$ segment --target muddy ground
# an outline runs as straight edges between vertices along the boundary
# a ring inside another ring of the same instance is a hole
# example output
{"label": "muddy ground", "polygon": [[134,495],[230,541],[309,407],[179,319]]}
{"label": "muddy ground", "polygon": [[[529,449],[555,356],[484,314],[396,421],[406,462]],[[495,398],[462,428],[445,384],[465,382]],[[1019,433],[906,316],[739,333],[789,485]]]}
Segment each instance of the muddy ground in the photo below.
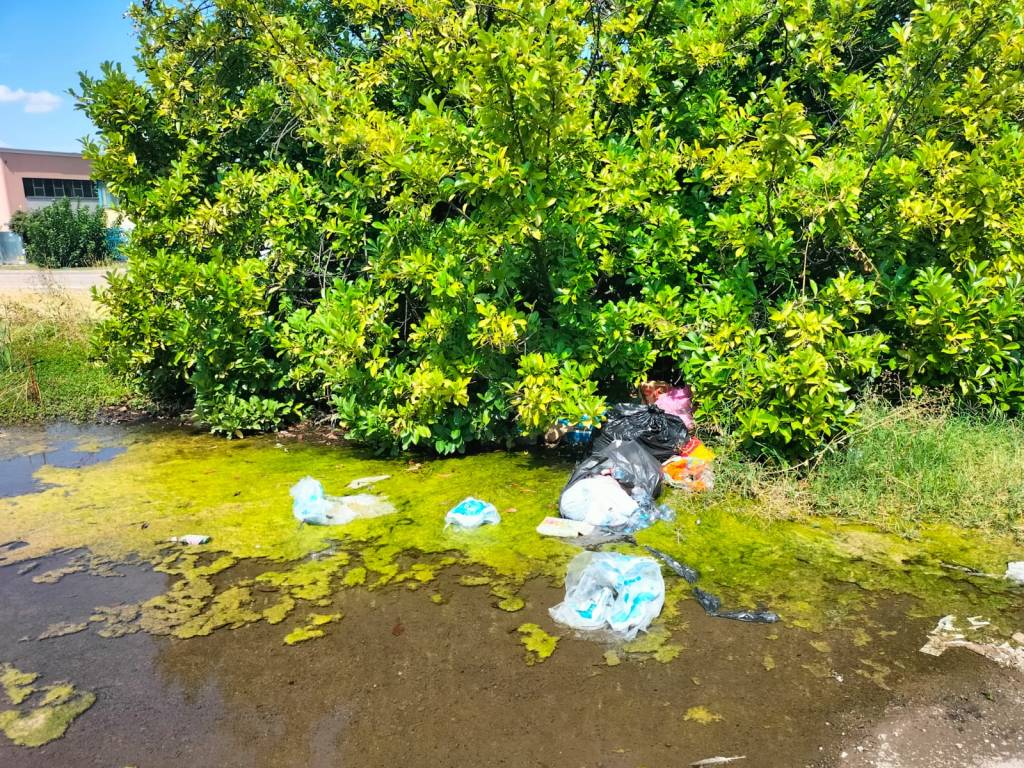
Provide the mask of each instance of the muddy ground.
{"label": "muddy ground", "polygon": [[[603,656],[606,644],[565,632],[553,656],[529,667],[514,631],[524,620],[547,624],[546,607],[560,600],[560,590],[543,583],[527,584],[523,613],[496,612],[485,589],[460,586],[453,572],[438,586],[448,602],[436,606],[422,593],[400,588],[344,592],[331,607],[345,611],[337,630],[314,643],[285,647],[271,627],[258,625],[187,640],[137,635],[106,640],[89,631],[47,640],[34,639],[53,623],[86,618],[81,608],[145,598],[163,591],[165,577],[140,567],[119,567],[122,577],[71,574],[56,584],[37,584],[8,567],[0,569],[0,657],[49,679],[69,678],[97,695],[97,702],[61,739],[33,750],[0,742],[0,766],[179,766],[184,764],[232,766],[570,766],[591,767],[682,766],[707,757],[746,755],[745,766],[1011,767],[1024,756],[1024,680],[963,649],[935,658],[917,652],[928,622],[901,620],[898,608],[883,600],[875,616],[878,626],[898,627],[883,645],[837,653],[814,649],[804,631],[735,623],[706,617],[691,600],[684,608],[687,647],[673,663],[630,660],[608,667]],[[878,680],[864,678],[861,657],[877,660],[891,670]],[[692,707],[705,707],[715,719],[707,723],[684,719]],[[42,567],[58,567],[71,553],[51,557]]]}

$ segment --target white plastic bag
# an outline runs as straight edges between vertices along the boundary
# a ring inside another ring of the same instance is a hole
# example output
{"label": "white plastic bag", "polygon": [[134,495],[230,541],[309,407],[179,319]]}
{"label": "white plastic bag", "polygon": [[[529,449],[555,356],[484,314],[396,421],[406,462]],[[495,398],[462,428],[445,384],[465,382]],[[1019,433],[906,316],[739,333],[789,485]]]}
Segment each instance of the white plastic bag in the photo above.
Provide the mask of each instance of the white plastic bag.
{"label": "white plastic bag", "polygon": [[550,609],[549,613],[555,621],[579,630],[609,629],[624,640],[632,640],[639,631],[644,631],[660,613],[664,603],[665,590],[660,565],[651,558],[630,556],[615,552],[593,552],[585,551],[576,556],[569,564],[565,582],[566,593],[564,601]]}
{"label": "white plastic bag", "polygon": [[445,526],[454,525],[461,528],[475,528],[487,523],[498,524],[501,519],[497,509],[491,504],[472,497],[468,497],[446,513]]}
{"label": "white plastic bag", "polygon": [[562,517],[603,527],[612,527],[623,526],[629,523],[639,504],[613,477],[605,475],[595,475],[578,480],[563,491],[560,499],[559,510]]}
{"label": "white plastic bag", "polygon": [[318,480],[307,476],[298,481],[290,490],[293,501],[293,514],[300,522],[318,525],[342,525],[357,519],[370,518],[392,513],[396,510],[393,505],[383,497],[367,494],[358,494],[341,497],[328,496],[324,494],[322,485]]}

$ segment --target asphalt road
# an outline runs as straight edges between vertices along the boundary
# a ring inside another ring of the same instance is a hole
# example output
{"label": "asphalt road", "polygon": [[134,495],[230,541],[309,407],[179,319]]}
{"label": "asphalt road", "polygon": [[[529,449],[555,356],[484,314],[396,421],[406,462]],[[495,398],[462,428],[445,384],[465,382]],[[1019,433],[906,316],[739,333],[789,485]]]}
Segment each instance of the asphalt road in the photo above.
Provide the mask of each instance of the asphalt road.
{"label": "asphalt road", "polygon": [[33,292],[44,291],[51,287],[58,287],[70,291],[87,291],[94,286],[99,286],[105,284],[105,276],[111,267],[93,268],[82,268],[55,270],[8,268],[0,268],[0,293]]}

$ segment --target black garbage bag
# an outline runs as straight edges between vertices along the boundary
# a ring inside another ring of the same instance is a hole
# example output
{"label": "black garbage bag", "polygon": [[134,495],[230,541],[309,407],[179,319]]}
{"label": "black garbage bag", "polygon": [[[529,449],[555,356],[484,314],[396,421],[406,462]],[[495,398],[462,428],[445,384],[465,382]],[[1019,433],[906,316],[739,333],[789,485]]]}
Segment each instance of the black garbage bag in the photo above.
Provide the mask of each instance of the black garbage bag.
{"label": "black garbage bag", "polygon": [[608,442],[577,465],[563,491],[581,479],[602,474],[608,470],[624,489],[631,492],[637,487],[652,499],[657,498],[662,489],[662,469],[659,461],[640,442],[633,440],[616,440]]}
{"label": "black garbage bag", "polygon": [[606,421],[595,434],[593,441],[594,453],[600,452],[615,440],[628,441],[632,440],[639,441],[659,462],[664,461],[676,454],[689,438],[688,432],[681,418],[665,412],[656,406],[621,403],[613,406],[607,415]]}

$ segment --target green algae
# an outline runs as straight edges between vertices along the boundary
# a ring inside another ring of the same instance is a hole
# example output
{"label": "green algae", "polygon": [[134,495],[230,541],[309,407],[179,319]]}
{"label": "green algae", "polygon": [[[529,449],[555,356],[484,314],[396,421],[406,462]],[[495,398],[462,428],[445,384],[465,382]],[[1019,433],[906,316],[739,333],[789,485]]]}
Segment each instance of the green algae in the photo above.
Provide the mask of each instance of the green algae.
{"label": "green algae", "polygon": [[33,684],[38,678],[37,674],[23,672],[8,664],[3,664],[0,668],[0,683],[8,700],[14,705],[19,705],[35,691]]}
{"label": "green algae", "polygon": [[762,665],[765,670],[769,672],[775,669],[776,663],[773,657],[769,654],[764,654],[762,661]]}
{"label": "green algae", "polygon": [[44,640],[62,637],[84,631],[89,626],[89,622],[60,622],[50,625],[38,636],[37,640]]}
{"label": "green algae", "polygon": [[306,625],[293,630],[285,636],[283,642],[288,645],[293,645],[326,636],[326,633],[322,627],[328,624],[339,621],[343,618],[343,614],[339,612],[332,614],[322,614],[312,613],[308,616]]}
{"label": "green algae", "polygon": [[141,606],[137,603],[126,603],[113,606],[99,606],[94,608],[89,621],[100,625],[96,633],[101,637],[110,639],[121,637],[138,632],[141,628],[137,622],[141,613]]}
{"label": "green algae", "polygon": [[518,627],[517,631],[520,635],[520,641],[526,650],[526,663],[531,666],[538,663],[542,663],[553,654],[561,637],[550,635],[538,625],[534,623],[524,623]]}
{"label": "green algae", "polygon": [[[623,645],[622,650],[632,656],[651,658],[662,663],[667,663],[677,658],[684,649],[684,645],[669,642],[673,635],[672,631],[662,623],[651,626],[647,632],[639,634],[635,639]],[[677,629],[685,629],[685,624]]]}
{"label": "green algae", "polygon": [[723,720],[722,716],[713,712],[705,706],[700,705],[698,706],[690,707],[686,712],[683,719],[686,721],[706,725]]}
{"label": "green algae", "polygon": [[[465,586],[490,586],[498,609],[514,611],[525,607],[518,591],[530,577],[559,583],[576,548],[561,540],[536,535],[535,526],[548,513],[564,481],[569,466],[525,454],[495,453],[415,464],[369,458],[353,450],[292,444],[285,450],[266,437],[234,441],[177,432],[129,432],[125,452],[106,462],[75,470],[44,466],[37,477],[53,487],[30,495],[0,499],[0,539],[24,539],[28,546],[0,553],[0,564],[25,561],[62,548],[88,548],[88,557],[68,564],[74,571],[116,576],[112,565],[137,556],[173,578],[165,593],[123,612],[93,611],[101,637],[140,631],[186,638],[260,622],[280,624],[302,606],[328,606],[342,588],[377,589],[400,583],[411,590],[432,582],[449,566],[473,569],[458,580]],[[864,640],[857,620],[882,594],[905,594],[917,614],[935,616],[953,612],[998,614],[1015,603],[1007,585],[943,567],[950,562],[990,573],[1002,571],[1013,541],[936,526],[921,529],[914,541],[828,520],[769,522],[758,516],[756,502],[733,500],[712,503],[670,492],[664,499],[679,512],[676,524],[659,523],[636,538],[700,569],[704,588],[721,595],[728,607],[767,604],[789,624],[817,631],[831,628],[850,633],[855,644]],[[395,514],[338,527],[300,526],[291,515],[288,488],[306,473],[321,478],[328,493],[341,493],[351,477],[391,474],[379,488],[396,507]],[[681,632],[678,606],[688,598],[688,585],[669,574],[660,628],[624,652],[665,662],[678,657],[684,646],[670,639]],[[485,498],[504,511],[501,524],[470,531],[444,530],[444,512],[469,494]],[[213,537],[210,543],[197,547],[168,546],[169,538],[191,530]],[[236,577],[233,570],[242,561],[255,565]],[[645,554],[623,543],[615,548],[628,553]],[[41,576],[58,579],[57,569]]]}
{"label": "green algae", "polygon": [[[9,702],[15,708],[0,710],[0,729],[8,739],[19,746],[38,747],[63,736],[72,722],[95,703],[95,694],[85,691],[80,692],[70,683],[59,683],[38,687],[34,684],[38,679],[38,675],[21,671],[5,663],[0,674],[0,683]],[[34,698],[35,705],[29,701]],[[21,706],[29,702],[30,706]]]}
{"label": "green algae", "polygon": [[610,667],[621,665],[621,659],[615,650],[611,649],[606,651],[603,655],[606,665]]}

